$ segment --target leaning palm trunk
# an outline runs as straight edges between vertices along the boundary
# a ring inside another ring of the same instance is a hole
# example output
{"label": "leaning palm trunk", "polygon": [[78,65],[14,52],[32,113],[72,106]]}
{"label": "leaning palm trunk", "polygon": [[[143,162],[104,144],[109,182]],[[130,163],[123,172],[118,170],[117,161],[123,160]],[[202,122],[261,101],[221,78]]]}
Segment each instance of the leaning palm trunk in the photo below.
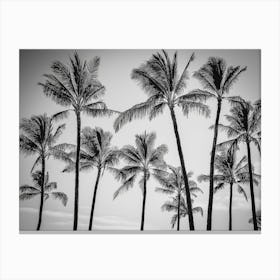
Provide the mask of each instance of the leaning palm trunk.
{"label": "leaning palm trunk", "polygon": [[230,183],[230,193],[229,208],[229,229],[231,232],[232,228],[232,203],[233,187],[233,183]]}
{"label": "leaning palm trunk", "polygon": [[215,125],[214,130],[214,134],[212,148],[211,154],[210,169],[210,176],[209,195],[208,205],[207,220],[207,230],[209,230],[209,232],[212,228],[212,211],[213,205],[214,185],[214,171],[215,157],[216,149],[218,134],[218,127],[220,115],[221,107],[221,100],[218,100],[217,110],[216,117]]}
{"label": "leaning palm trunk", "polygon": [[257,219],[256,215],[255,202],[254,194],[253,179],[252,168],[251,161],[251,157],[250,144],[248,140],[246,141],[247,147],[248,164],[249,170],[250,181],[250,185],[251,203],[252,212],[253,224],[254,230],[258,230]]}
{"label": "leaning palm trunk", "polygon": [[78,111],[76,112],[77,124],[77,141],[76,154],[75,173],[75,189],[74,208],[74,213],[73,230],[76,231],[78,226],[78,217],[79,197],[79,179],[80,159],[80,142],[81,134],[80,136],[81,130],[81,123],[80,112]]}
{"label": "leaning palm trunk", "polygon": [[192,209],[191,197],[189,187],[188,177],[186,171],[184,160],[184,158],[181,145],[180,137],[179,135],[177,123],[175,113],[173,108],[170,108],[171,115],[173,123],[174,131],[176,137],[177,147],[179,155],[181,167],[182,167],[182,171],[184,182],[186,195],[187,205],[189,216],[188,214],[189,224],[189,228],[190,230],[194,230],[194,223]]}
{"label": "leaning palm trunk", "polygon": [[92,203],[91,210],[89,226],[89,231],[93,230],[92,229],[92,226],[94,213],[96,198],[98,186],[101,172],[101,168],[98,168],[97,178],[96,179],[94,191]]}
{"label": "leaning palm trunk", "polygon": [[142,209],[141,223],[141,227],[140,230],[143,231],[144,229],[145,216],[145,212],[146,196],[146,174],[144,174],[144,179],[143,194]]}
{"label": "leaning palm trunk", "polygon": [[43,207],[44,201],[44,185],[45,181],[44,183],[45,173],[45,158],[43,154],[42,157],[42,179],[40,183],[41,183],[41,195],[40,200],[39,217],[36,231],[40,230],[42,218]]}

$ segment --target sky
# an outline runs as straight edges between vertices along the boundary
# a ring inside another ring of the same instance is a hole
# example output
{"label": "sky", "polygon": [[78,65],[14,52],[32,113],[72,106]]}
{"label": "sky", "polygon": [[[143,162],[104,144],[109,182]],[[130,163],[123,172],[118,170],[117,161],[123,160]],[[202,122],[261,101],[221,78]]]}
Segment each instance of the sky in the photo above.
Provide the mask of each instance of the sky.
{"label": "sky", "polygon": [[[138,103],[145,101],[147,96],[136,82],[130,78],[132,69],[138,67],[159,50],[97,50],[78,50],[80,58],[88,60],[98,55],[101,59],[98,77],[107,90],[103,99],[109,109],[123,111]],[[51,115],[65,109],[45,96],[38,82],[44,82],[43,74],[50,73],[51,63],[56,60],[69,64],[69,56],[73,56],[74,50],[20,50],[20,118],[27,118],[44,113]],[[93,228],[97,230],[140,230],[142,195],[138,182],[132,189],[113,200],[113,194],[122,183],[115,180],[112,174],[105,172],[101,179],[97,195],[93,224]],[[229,66],[247,66],[247,70],[243,73],[230,90],[229,95],[234,96],[238,95],[247,100],[254,102],[260,98],[260,69],[261,55],[260,50],[187,50],[178,50],[178,73],[181,73],[191,54],[195,51],[195,60],[189,65],[189,78],[185,92],[202,87],[198,80],[192,77],[193,72],[199,69],[211,55],[224,58]],[[209,174],[210,164],[210,155],[214,131],[208,128],[215,122],[216,106],[215,100],[207,102],[211,111],[210,117],[206,118],[194,112],[187,117],[177,108],[176,113],[185,161],[187,171],[193,171],[192,179],[196,181],[199,174]],[[156,146],[163,144],[168,145],[168,152],[165,159],[168,164],[175,166],[180,165],[170,113],[166,109],[163,114],[150,122],[147,118],[139,119],[125,125],[119,132],[115,133],[113,127],[115,117],[92,118],[82,115],[82,126],[101,127],[105,130],[113,133],[112,145],[119,147],[129,144],[134,145],[135,135],[144,132],[156,132]],[[47,200],[44,207],[41,230],[59,231],[72,230],[73,224],[74,189],[74,173],[62,173],[65,164],[57,160],[49,159],[46,164],[46,168],[49,173],[50,181],[57,182],[59,191],[65,192],[68,196],[68,202],[66,208],[57,200]],[[147,192],[145,226],[145,230],[172,230],[170,223],[172,213],[161,210],[162,204],[170,198],[166,195],[155,192],[155,188],[160,186],[154,179],[150,179],[147,184]],[[88,230],[89,216],[96,174],[95,170],[80,173],[80,190],[78,230]],[[249,185],[243,185],[248,197],[248,203],[234,186],[233,195],[233,230],[252,230],[252,224],[247,223],[251,215],[251,207]],[[213,230],[228,230],[228,222],[229,186],[214,195],[213,214]],[[20,215],[19,226],[20,230],[35,230],[37,225],[39,208],[39,197],[33,199],[19,202],[19,209]],[[195,198],[194,206],[202,206],[205,215],[194,214],[195,228],[204,232],[206,225],[209,183],[197,183],[204,193]],[[76,122],[75,115],[73,114],[58,123],[66,123],[66,129],[57,143],[76,143]],[[20,185],[27,184],[33,184],[29,173],[36,157],[20,155]],[[252,146],[252,161],[256,173],[261,174],[260,155],[256,148]],[[255,198],[257,210],[261,208],[261,186],[255,186]],[[227,123],[224,117],[229,111],[230,105],[224,101],[222,109],[220,123]],[[181,220],[181,230],[189,229],[187,217]],[[242,144],[236,157],[240,158],[246,154],[246,149]],[[226,135],[220,131],[218,138],[218,143],[227,139]],[[167,50],[168,54],[172,55],[177,50]]]}

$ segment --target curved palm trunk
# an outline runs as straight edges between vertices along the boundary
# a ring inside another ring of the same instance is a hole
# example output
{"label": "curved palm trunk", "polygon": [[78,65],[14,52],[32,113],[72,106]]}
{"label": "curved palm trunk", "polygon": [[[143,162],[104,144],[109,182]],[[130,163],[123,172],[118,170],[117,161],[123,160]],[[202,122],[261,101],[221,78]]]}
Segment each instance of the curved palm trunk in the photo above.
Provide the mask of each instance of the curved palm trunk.
{"label": "curved palm trunk", "polygon": [[45,159],[43,155],[42,160],[42,176],[41,189],[40,206],[39,211],[39,215],[37,227],[36,229],[37,231],[40,230],[42,218],[43,207],[44,203],[44,189],[45,173]]}
{"label": "curved palm trunk", "polygon": [[216,117],[214,131],[214,135],[213,139],[211,155],[210,166],[210,176],[209,195],[208,205],[207,220],[207,230],[211,230],[212,228],[212,211],[213,205],[214,185],[214,168],[215,158],[216,148],[218,133],[218,127],[220,115],[221,107],[221,100],[218,100]]}
{"label": "curved palm trunk", "polygon": [[143,231],[144,229],[145,213],[146,196],[146,174],[144,174],[144,181],[143,194],[142,209],[141,225],[141,226],[140,230]]}
{"label": "curved palm trunk", "polygon": [[79,196],[79,171],[80,161],[79,163],[80,157],[80,139],[81,127],[81,123],[80,112],[78,111],[76,111],[77,127],[77,143],[76,154],[75,173],[75,189],[74,208],[74,214],[73,229],[74,231],[77,230],[78,224],[78,214]]}
{"label": "curved palm trunk", "polygon": [[192,209],[191,197],[189,187],[188,178],[185,166],[183,153],[182,150],[180,138],[178,130],[177,122],[174,110],[171,106],[170,108],[171,116],[173,124],[175,136],[176,137],[177,147],[179,155],[182,171],[185,187],[186,196],[188,212],[189,226],[190,230],[194,230],[194,223]]}
{"label": "curved palm trunk", "polygon": [[89,226],[89,230],[92,230],[92,225],[94,212],[96,197],[99,181],[101,172],[101,168],[98,168],[97,178],[96,179],[94,191],[92,202],[90,217]]}
{"label": "curved palm trunk", "polygon": [[177,224],[177,231],[181,230],[180,229],[180,204],[181,196],[179,193],[178,200],[178,208],[177,213],[178,217]]}
{"label": "curved palm trunk", "polygon": [[251,203],[252,212],[253,224],[254,230],[258,230],[256,214],[255,203],[254,192],[253,181],[252,168],[251,161],[251,157],[250,144],[248,140],[246,141],[247,147],[248,164],[249,168],[250,184]]}
{"label": "curved palm trunk", "polygon": [[230,193],[229,208],[229,229],[231,232],[232,228],[232,197],[233,189],[233,185],[231,182],[230,187]]}

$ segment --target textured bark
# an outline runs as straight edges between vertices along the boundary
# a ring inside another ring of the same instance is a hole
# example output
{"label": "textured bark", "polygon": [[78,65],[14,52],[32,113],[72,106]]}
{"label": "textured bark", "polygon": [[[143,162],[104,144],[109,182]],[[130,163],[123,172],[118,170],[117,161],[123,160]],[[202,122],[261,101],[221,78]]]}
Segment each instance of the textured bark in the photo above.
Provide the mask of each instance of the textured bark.
{"label": "textured bark", "polygon": [[145,216],[145,212],[146,196],[146,174],[144,174],[144,181],[143,194],[142,209],[141,225],[141,226],[140,230],[143,231],[144,229]]}
{"label": "textured bark", "polygon": [[76,231],[78,227],[78,216],[79,196],[79,179],[80,159],[80,140],[81,134],[80,136],[81,130],[81,123],[80,112],[78,111],[76,112],[77,126],[77,143],[76,154],[75,173],[75,189],[74,208],[74,213],[73,230]]}
{"label": "textured bark", "polygon": [[45,159],[43,155],[42,160],[42,171],[41,169],[42,174],[41,191],[40,203],[39,214],[38,222],[36,230],[40,230],[42,218],[43,209],[44,201],[44,192],[45,176]]}
{"label": "textured bark", "polygon": [[92,202],[90,217],[89,225],[89,229],[90,231],[92,230],[92,226],[94,213],[96,197],[99,181],[101,172],[101,168],[98,168],[98,171],[96,180],[95,184],[93,197]]}
{"label": "textured bark", "polygon": [[229,229],[231,232],[232,228],[232,201],[233,187],[233,183],[230,183],[230,192],[229,207]]}
{"label": "textured bark", "polygon": [[249,168],[250,184],[251,203],[252,212],[253,224],[253,226],[255,231],[257,231],[258,230],[257,221],[255,205],[254,190],[253,181],[252,168],[251,161],[251,157],[250,144],[248,140],[246,141],[247,147],[248,164]]}
{"label": "textured bark", "polygon": [[185,166],[184,158],[182,150],[180,138],[178,130],[177,122],[174,110],[171,106],[170,108],[171,116],[173,124],[175,136],[176,137],[177,147],[179,155],[182,171],[185,187],[186,196],[188,212],[189,226],[190,230],[194,230],[194,223],[192,209],[191,197],[190,193],[189,186],[188,178]]}
{"label": "textured bark", "polygon": [[218,133],[218,127],[220,115],[221,107],[221,100],[218,99],[217,110],[215,124],[214,131],[214,135],[213,139],[211,155],[210,166],[210,174],[209,193],[208,207],[207,218],[207,230],[211,230],[212,228],[212,211],[213,205],[214,185],[214,169],[215,157],[217,141]]}

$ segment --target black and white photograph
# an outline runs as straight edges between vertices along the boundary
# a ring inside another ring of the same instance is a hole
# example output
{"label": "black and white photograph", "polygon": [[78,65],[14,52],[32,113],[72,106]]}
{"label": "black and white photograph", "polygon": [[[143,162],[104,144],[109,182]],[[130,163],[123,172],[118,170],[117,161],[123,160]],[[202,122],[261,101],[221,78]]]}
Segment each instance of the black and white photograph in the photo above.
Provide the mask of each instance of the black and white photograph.
{"label": "black and white photograph", "polygon": [[19,219],[20,231],[148,231],[168,232],[173,231],[261,231],[261,110],[260,73],[261,51],[256,49],[248,50],[170,50],[96,50],[20,50],[20,154]]}
{"label": "black and white photograph", "polygon": [[280,0],[274,0],[42,0],[0,0],[0,280],[276,280],[280,280],[280,27]]}

